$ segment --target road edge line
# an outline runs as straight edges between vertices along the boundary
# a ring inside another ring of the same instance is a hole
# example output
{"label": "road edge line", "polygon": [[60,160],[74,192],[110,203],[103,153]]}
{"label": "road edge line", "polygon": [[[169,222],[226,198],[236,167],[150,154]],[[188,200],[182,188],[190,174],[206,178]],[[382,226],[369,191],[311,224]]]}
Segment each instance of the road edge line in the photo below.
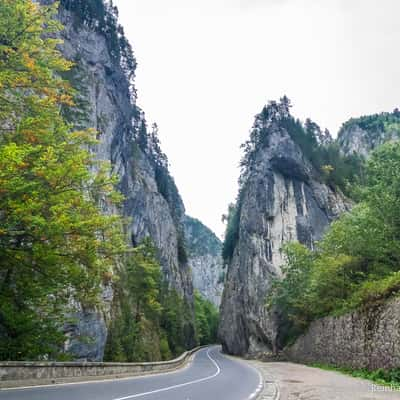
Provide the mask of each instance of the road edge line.
{"label": "road edge line", "polygon": [[113,398],[112,400],[127,400],[142,397],[148,396],[148,395],[167,391],[195,384],[209,380],[213,379],[221,373],[221,369],[216,361],[211,356],[209,351],[213,348],[209,348],[206,354],[207,356],[217,369],[216,373],[207,377],[202,378],[195,380],[158,389],[151,391],[140,393],[135,394],[117,398]]}

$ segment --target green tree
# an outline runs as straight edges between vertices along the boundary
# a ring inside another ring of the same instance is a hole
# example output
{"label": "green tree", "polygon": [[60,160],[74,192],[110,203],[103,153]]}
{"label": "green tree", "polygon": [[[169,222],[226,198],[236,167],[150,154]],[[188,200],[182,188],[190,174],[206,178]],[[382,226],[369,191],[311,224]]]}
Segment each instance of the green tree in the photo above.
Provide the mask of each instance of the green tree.
{"label": "green tree", "polygon": [[128,258],[123,276],[125,281],[124,286],[133,302],[133,306],[135,311],[135,319],[138,323],[143,316],[157,316],[161,310],[161,306],[159,302],[159,294],[161,283],[161,271],[159,263],[156,258],[156,250],[150,239],[146,238],[138,247],[134,248],[132,253]]}
{"label": "green tree", "polygon": [[184,299],[180,296],[176,290],[168,288],[165,283],[161,295],[161,303],[163,306],[163,311],[161,317],[160,324],[162,329],[166,334],[171,352],[173,355],[177,355],[181,353],[185,350],[185,332],[184,327],[188,317],[186,308],[184,303]]}
{"label": "green tree", "polygon": [[[192,345],[189,340],[195,335],[190,329],[192,318],[192,311],[187,301],[163,279],[160,265],[155,248],[150,239],[146,238],[141,244],[128,253],[123,267],[119,274],[121,278],[114,283],[116,304],[114,313],[116,317],[111,324],[105,352],[105,361],[139,361],[169,359],[180,354]],[[205,310],[207,317],[209,312]]]}
{"label": "green tree", "polygon": [[71,64],[62,58],[56,46],[60,42],[51,36],[62,27],[52,18],[57,6],[44,7],[30,0],[1,0],[0,5],[0,263],[0,359],[32,359],[46,356],[53,358],[59,354],[64,338],[61,329],[72,298],[86,305],[96,304],[102,279],[116,264],[116,258],[125,248],[121,232],[121,219],[114,215],[104,216],[99,205],[115,204],[122,198],[113,191],[115,179],[110,177],[108,166],[95,161],[86,148],[95,142],[93,131],[73,132],[60,115],[60,107],[72,107],[72,90],[59,74],[71,68]]}
{"label": "green tree", "polygon": [[219,317],[218,311],[214,305],[210,302],[202,297],[198,291],[195,291],[195,312],[196,332],[199,345],[213,344],[217,342],[217,333]]}
{"label": "green tree", "polygon": [[281,339],[286,342],[303,330],[308,325],[313,314],[310,308],[310,286],[311,276],[314,254],[305,246],[296,242],[285,245],[283,249],[285,256],[286,262],[282,267],[283,278],[273,279],[267,300],[267,307],[271,309],[279,310],[281,322],[285,332],[285,337]]}
{"label": "green tree", "polygon": [[[159,345],[160,329],[159,325],[160,315],[162,309],[159,300],[162,277],[160,265],[156,256],[156,250],[150,239],[146,238],[140,245],[134,248],[128,253],[120,274],[120,278],[115,284],[115,297],[117,301],[116,317],[111,324],[104,358],[108,361],[147,361],[159,358]],[[151,350],[147,341],[147,337],[154,337],[154,342]],[[164,353],[168,353],[168,349],[163,348]]]}
{"label": "green tree", "polygon": [[388,143],[382,146],[373,154],[368,162],[367,168],[367,184],[362,195],[364,201],[370,209],[372,214],[380,221],[380,229],[386,243],[382,243],[385,259],[391,264],[393,268],[397,268],[400,264],[400,180],[399,172],[400,164],[400,144],[396,142],[394,143]]}

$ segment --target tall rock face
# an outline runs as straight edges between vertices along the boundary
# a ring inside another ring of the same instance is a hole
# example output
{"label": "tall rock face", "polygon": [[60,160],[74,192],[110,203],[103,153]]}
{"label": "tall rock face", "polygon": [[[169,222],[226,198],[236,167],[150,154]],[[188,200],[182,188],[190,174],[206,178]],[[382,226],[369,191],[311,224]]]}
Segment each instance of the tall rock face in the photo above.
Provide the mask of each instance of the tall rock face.
{"label": "tall rock face", "polygon": [[[75,63],[75,67],[66,76],[78,93],[75,111],[68,116],[78,128],[96,128],[99,143],[91,149],[97,158],[111,163],[112,169],[119,179],[119,187],[125,198],[122,210],[116,210],[131,219],[128,227],[131,244],[136,245],[149,236],[157,247],[165,279],[170,287],[176,290],[193,309],[193,287],[184,247],[184,206],[173,180],[169,174],[165,155],[161,152],[155,130],[148,132],[144,115],[136,104],[136,94],[133,80],[136,64],[130,47],[117,20],[116,9],[102,0],[98,0],[88,3],[76,0],[61,0],[58,17],[65,27],[60,36],[64,42],[61,46],[64,56]],[[87,310],[78,305],[77,321],[68,327],[70,339],[66,345],[67,350],[77,359],[99,360],[103,358],[109,320],[113,318],[112,311],[113,291],[111,286],[104,284],[103,303],[98,310]],[[194,344],[193,321],[189,321],[187,347]],[[104,212],[116,212],[108,207],[104,204]],[[53,0],[41,0],[49,5]]]}
{"label": "tall rock face", "polygon": [[354,153],[368,158],[369,153],[382,144],[389,141],[399,140],[400,134],[400,111],[396,109],[391,113],[383,113],[351,119],[345,123],[343,125],[339,132],[337,141],[344,153],[349,155]]}
{"label": "tall rock face", "polygon": [[224,272],[222,256],[222,243],[212,231],[198,220],[187,215],[184,222],[186,243],[188,252],[189,262],[192,272],[193,282],[194,288],[198,290],[202,296],[212,302],[215,306],[219,307],[223,290]]}
{"label": "tall rock face", "polygon": [[224,350],[232,354],[242,355],[275,349],[279,342],[279,319],[277,313],[269,312],[266,307],[266,298],[272,279],[281,275],[281,266],[283,262],[282,247],[286,242],[296,240],[312,248],[315,242],[319,240],[330,223],[349,207],[342,194],[323,183],[320,175],[306,157],[294,139],[299,123],[290,116],[288,100],[284,98],[280,103],[273,102],[258,115],[251,135],[251,139],[246,145],[245,169],[241,178],[241,187],[236,206],[237,222],[233,228],[237,232],[230,236],[236,238],[233,243],[220,312],[221,316],[219,334]]}

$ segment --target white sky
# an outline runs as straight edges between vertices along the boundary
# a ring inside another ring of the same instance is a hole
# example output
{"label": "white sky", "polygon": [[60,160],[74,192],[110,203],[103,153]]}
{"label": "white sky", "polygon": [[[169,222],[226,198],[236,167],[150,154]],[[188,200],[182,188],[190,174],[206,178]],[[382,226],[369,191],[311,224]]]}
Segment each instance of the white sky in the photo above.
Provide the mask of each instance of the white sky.
{"label": "white sky", "polygon": [[158,122],[163,149],[169,157],[172,172],[189,214],[200,219],[220,236],[224,229],[220,219],[230,201],[234,200],[237,190],[238,165],[241,155],[240,144],[246,140],[255,115],[267,101],[287,94],[294,104],[293,113],[302,119],[310,117],[335,135],[342,122],[353,116],[391,110],[399,106],[400,73],[400,0],[114,0],[120,11],[120,20],[133,47],[139,64],[136,81],[140,105],[146,112],[148,123]]}

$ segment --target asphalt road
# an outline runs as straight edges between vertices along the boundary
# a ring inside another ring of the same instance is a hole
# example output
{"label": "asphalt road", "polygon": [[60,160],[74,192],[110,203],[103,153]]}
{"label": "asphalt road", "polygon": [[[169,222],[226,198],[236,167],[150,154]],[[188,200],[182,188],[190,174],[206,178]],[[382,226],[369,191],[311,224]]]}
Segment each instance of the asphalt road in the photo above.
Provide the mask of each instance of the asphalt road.
{"label": "asphalt road", "polygon": [[86,383],[69,384],[21,389],[5,390],[0,390],[0,400],[128,400],[132,399],[157,400],[247,400],[255,397],[255,393],[261,382],[261,376],[255,369],[244,362],[231,359],[220,353],[220,348],[216,346],[202,349],[195,354],[194,358],[189,366],[179,371],[169,373],[124,379],[101,381]]}

